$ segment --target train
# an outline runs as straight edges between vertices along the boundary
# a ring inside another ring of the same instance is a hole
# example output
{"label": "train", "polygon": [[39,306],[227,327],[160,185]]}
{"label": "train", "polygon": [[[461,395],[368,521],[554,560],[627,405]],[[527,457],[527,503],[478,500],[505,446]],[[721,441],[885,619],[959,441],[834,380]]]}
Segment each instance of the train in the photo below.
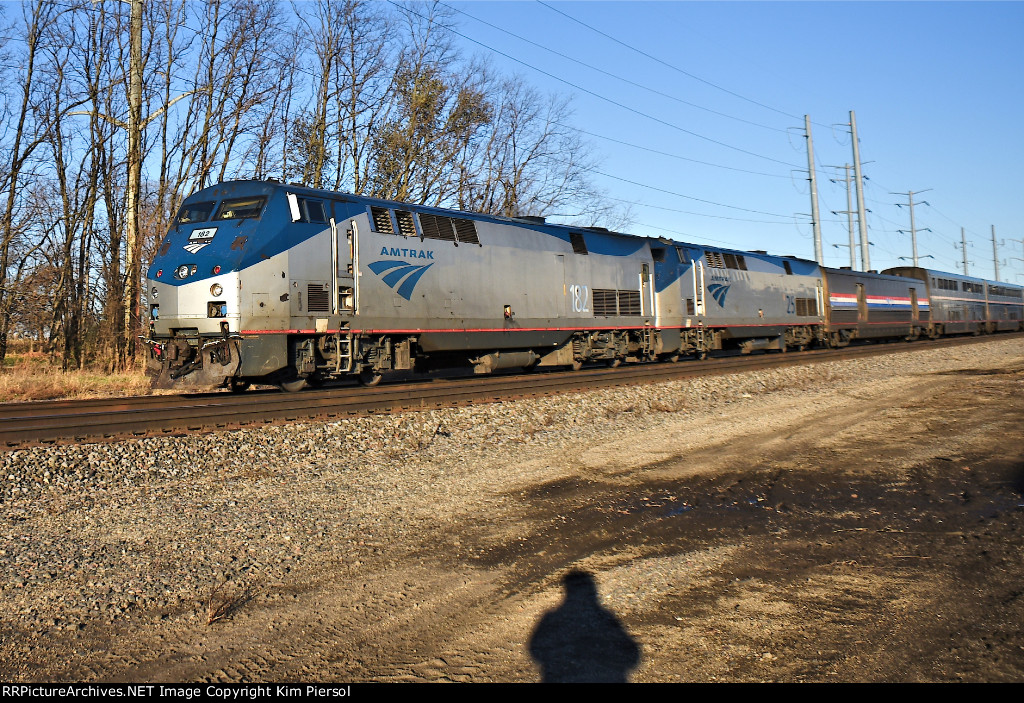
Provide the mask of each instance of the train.
{"label": "train", "polygon": [[719,350],[784,352],[818,346],[841,347],[857,340],[913,340],[951,334],[981,334],[1024,329],[1024,287],[916,267],[897,267],[877,273],[825,267],[801,258],[618,233],[601,228],[554,225],[538,217],[505,217],[416,205],[275,182],[229,181],[196,191],[184,201],[147,272],[148,333],[144,339],[153,387],[198,391],[227,388],[237,392],[259,383],[294,391],[347,377],[372,387],[390,372],[465,367],[482,374],[508,368],[567,367],[705,357]]}

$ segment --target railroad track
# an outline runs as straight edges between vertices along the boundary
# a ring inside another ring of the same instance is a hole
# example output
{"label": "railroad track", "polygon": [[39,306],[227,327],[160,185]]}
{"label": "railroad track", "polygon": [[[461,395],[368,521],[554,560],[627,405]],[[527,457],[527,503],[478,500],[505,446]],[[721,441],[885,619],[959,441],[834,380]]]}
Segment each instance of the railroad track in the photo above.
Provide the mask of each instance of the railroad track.
{"label": "railroad track", "polygon": [[795,353],[719,357],[697,362],[627,365],[616,368],[588,368],[575,372],[555,372],[414,380],[368,388],[358,386],[330,387],[293,394],[272,390],[237,394],[219,393],[0,404],[0,449],[11,449],[43,444],[112,441],[137,437],[179,435],[286,421],[341,418],[359,415],[490,402],[600,388],[790,366],[1000,340],[1024,338],[1022,333],[992,337],[965,337],[905,344],[867,344],[836,350],[826,349]]}

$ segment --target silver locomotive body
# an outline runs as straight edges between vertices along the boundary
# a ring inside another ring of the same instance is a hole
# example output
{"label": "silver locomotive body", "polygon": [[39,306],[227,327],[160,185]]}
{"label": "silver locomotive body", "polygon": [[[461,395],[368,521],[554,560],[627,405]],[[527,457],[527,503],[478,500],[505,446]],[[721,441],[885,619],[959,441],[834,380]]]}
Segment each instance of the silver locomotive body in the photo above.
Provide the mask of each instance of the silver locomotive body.
{"label": "silver locomotive body", "polygon": [[[821,268],[811,261],[614,233],[607,230],[549,225],[539,218],[506,218],[439,209],[268,182],[236,181],[207,188],[188,197],[149,270],[150,323],[148,368],[157,387],[192,389],[243,388],[255,381],[293,390],[347,375],[373,385],[388,371],[471,365],[478,374],[509,367],[568,366],[702,356],[715,349],[783,351],[818,344],[843,345],[856,338],[908,337],[960,330],[935,285],[936,272],[899,270],[901,277]],[[957,278],[957,286],[970,285],[971,304],[984,304],[982,332],[1021,327],[1021,287]]]}

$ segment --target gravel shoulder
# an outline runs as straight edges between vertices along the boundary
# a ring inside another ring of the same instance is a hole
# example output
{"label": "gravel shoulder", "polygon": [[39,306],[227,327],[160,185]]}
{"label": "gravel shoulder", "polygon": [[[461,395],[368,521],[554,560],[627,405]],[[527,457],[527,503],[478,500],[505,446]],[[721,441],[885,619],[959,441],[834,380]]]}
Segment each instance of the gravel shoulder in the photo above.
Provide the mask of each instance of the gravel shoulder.
{"label": "gravel shoulder", "polygon": [[1018,339],[983,344],[562,396],[338,421],[261,427],[208,435],[21,450],[0,454],[0,679],[8,681],[284,681],[288,680],[467,681],[604,680],[663,681],[1021,681],[1024,668],[1024,347]]}

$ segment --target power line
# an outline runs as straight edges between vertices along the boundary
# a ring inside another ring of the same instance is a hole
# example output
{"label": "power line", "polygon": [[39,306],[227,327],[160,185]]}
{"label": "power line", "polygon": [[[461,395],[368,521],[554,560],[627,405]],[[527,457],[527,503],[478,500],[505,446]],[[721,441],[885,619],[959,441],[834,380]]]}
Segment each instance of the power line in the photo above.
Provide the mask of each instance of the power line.
{"label": "power line", "polygon": [[548,46],[531,40],[504,28],[486,21],[441,1],[439,4],[467,17],[521,41],[604,75],[684,105],[708,112],[715,115],[765,129],[786,134],[787,130],[756,122],[725,113],[694,103],[690,102],[605,70],[555,50]]}
{"label": "power line", "polygon": [[[653,209],[676,213],[716,219],[759,224],[780,225],[793,225],[793,219],[783,221],[773,221],[759,220],[695,212],[691,211],[663,206],[647,204],[642,202],[604,195],[603,199],[615,201],[637,206],[642,208]],[[786,217],[781,214],[780,217]]]}
{"label": "power line", "polygon": [[557,122],[552,123],[567,129],[571,129],[585,135],[608,141],[632,148],[671,158],[707,166],[749,174],[774,178],[789,179],[791,175],[774,174],[737,168],[695,159],[674,154],[628,142],[611,137],[587,131],[577,127]]}
{"label": "power line", "polygon": [[655,191],[715,206],[774,217],[785,218],[790,216],[784,214],[774,213],[751,209],[717,202],[683,194],[658,187],[653,186],[606,173],[592,168],[591,172],[604,177],[620,181]]}
{"label": "power line", "polygon": [[[682,69],[631,45],[626,43],[614,36],[604,32],[540,0],[536,0],[539,4],[556,13],[630,50],[692,79],[750,103],[793,119],[802,119],[797,115],[791,114],[737,93]],[[828,125],[817,125],[824,127]]]}
{"label": "power line", "polygon": [[[794,168],[800,167],[778,159],[746,150],[686,129],[680,126],[636,109],[581,86],[535,66],[470,37],[449,27],[445,27],[448,31],[472,43],[548,77],[594,97],[650,120],[697,138],[751,156],[781,164]],[[433,20],[408,8],[402,8],[393,0],[387,0],[390,4],[422,19],[429,21]]]}

